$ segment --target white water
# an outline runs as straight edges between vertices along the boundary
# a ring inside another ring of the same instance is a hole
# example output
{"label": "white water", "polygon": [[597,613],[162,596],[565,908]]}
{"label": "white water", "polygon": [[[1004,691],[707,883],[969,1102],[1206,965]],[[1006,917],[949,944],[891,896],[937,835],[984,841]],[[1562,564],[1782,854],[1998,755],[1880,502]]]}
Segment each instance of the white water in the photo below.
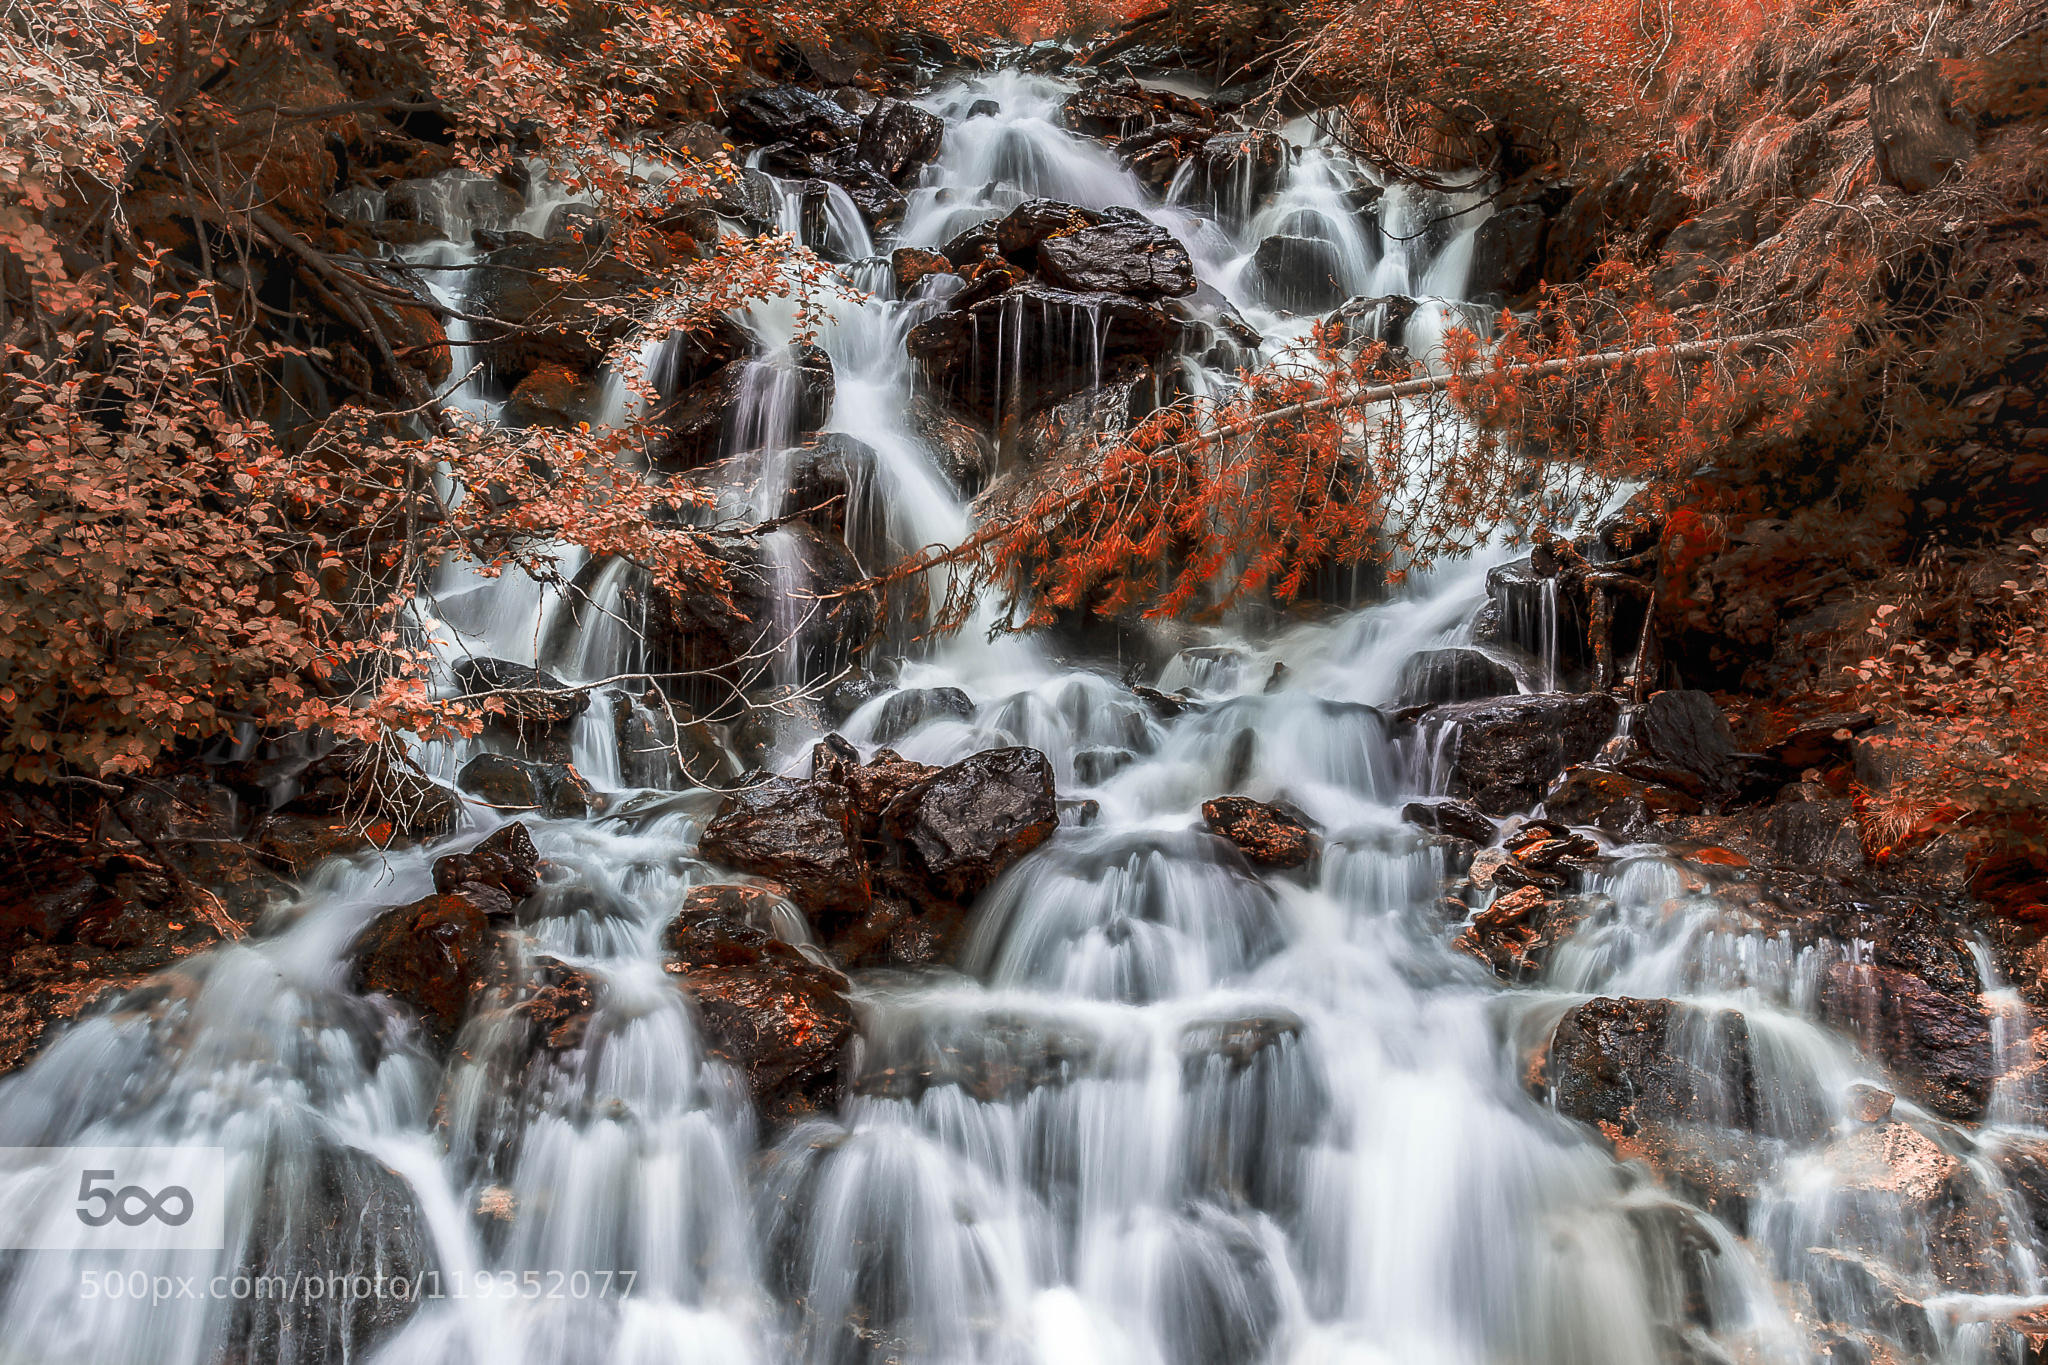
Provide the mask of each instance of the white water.
{"label": "white water", "polygon": [[[1155,680],[1205,704],[1165,721],[1102,669],[1057,664],[1034,643],[963,634],[900,664],[903,685],[964,688],[975,714],[929,721],[892,746],[928,763],[1017,742],[1048,753],[1063,794],[1099,803],[986,893],[957,972],[866,981],[854,1088],[839,1114],[759,1135],[737,1076],[703,1055],[689,1011],[661,974],[658,935],[688,887],[733,879],[693,855],[716,792],[619,801],[613,817],[533,824],[550,882],[506,936],[522,977],[474,1010],[446,1065],[399,1011],[349,991],[342,953],[379,910],[427,894],[434,849],[332,862],[254,938],[183,964],[120,1010],[78,1024],[0,1092],[0,1145],[193,1143],[227,1148],[234,1195],[226,1251],[0,1260],[0,1359],[181,1365],[225,1359],[372,1360],[389,1365],[898,1361],[927,1365],[1592,1365],[1826,1360],[1822,1323],[1910,1341],[1905,1359],[2014,1360],[1999,1320],[2047,1292],[2021,1210],[1985,1156],[2039,1111],[2008,1085],[1987,1143],[1899,1102],[1900,1120],[1958,1168],[1953,1192],[2008,1214],[2009,1231],[1962,1294],[1931,1271],[1932,1211],[1870,1181],[1851,1153],[1850,1087],[1891,1083],[1848,1037],[1815,1024],[1818,975],[1858,946],[1803,948],[1734,922],[1694,866],[1639,848],[1608,873],[1593,914],[1535,987],[1509,990],[1455,951],[1436,903],[1443,868],[1397,813],[1440,780],[1427,748],[1395,744],[1381,713],[1409,655],[1462,639],[1494,554],[1422,575],[1397,599],[1262,640],[1218,634]],[[1262,307],[1238,280],[1262,231],[1321,214],[1354,292],[1436,295],[1409,333],[1419,354],[1457,307],[1475,214],[1440,232],[1415,192],[1389,188],[1377,221],[1341,208],[1359,173],[1317,148],[1240,230],[1147,198],[1104,149],[1055,128],[1057,83],[1007,72],[932,96],[949,136],[896,241],[930,246],[1030,195],[1140,208],[1189,244],[1204,281],[1236,302],[1279,350],[1306,326]],[[1528,1094],[1525,1047],[1592,994],[1681,998],[1749,1020],[1768,1139],[1745,1227],[1693,1209]],[[830,427],[874,448],[871,495],[896,548],[958,540],[970,519],[910,429],[904,335],[923,304],[892,299],[867,270],[870,301],[835,305],[818,338],[838,375]],[[352,1305],[299,1315],[317,1336],[263,1334],[244,1302],[81,1303],[80,1274],[99,1269],[229,1277],[259,1262],[329,1275],[438,1271],[448,1298],[398,1310],[377,1343]],[[616,619],[576,617],[529,579],[480,580],[451,568],[436,625],[440,644],[597,679],[631,668]],[[1313,876],[1259,878],[1197,823],[1200,802],[1228,791],[1294,802],[1324,826],[1329,847]],[[516,1007],[539,975],[568,966],[596,980],[598,1007],[579,1043],[540,1052]],[[786,391],[766,364],[737,438],[772,457],[789,438]],[[543,1276],[612,1274],[611,1297],[525,1297],[528,1272]],[[584,775],[616,787],[621,765],[595,722],[575,734]],[[768,353],[789,335],[789,309],[764,303],[746,319]],[[2017,1058],[2027,1031],[2017,999],[1999,992],[2000,1048]],[[787,475],[769,458],[744,510],[773,510]],[[866,232],[832,214],[836,251],[867,256]],[[882,702],[875,701],[844,727],[866,751]],[[962,122],[968,103],[988,96],[1003,113]],[[779,749],[793,765],[812,735],[790,731]],[[337,1217],[352,1235],[320,1242],[309,1230]],[[606,570],[591,597],[617,601]]]}

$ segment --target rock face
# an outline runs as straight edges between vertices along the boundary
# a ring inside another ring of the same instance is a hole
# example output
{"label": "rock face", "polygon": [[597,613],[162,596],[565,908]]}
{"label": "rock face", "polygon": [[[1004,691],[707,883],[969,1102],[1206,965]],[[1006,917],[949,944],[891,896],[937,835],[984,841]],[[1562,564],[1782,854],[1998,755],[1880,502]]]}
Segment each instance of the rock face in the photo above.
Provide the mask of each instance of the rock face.
{"label": "rock face", "polygon": [[964,920],[968,903],[1008,866],[1050,836],[1058,817],[1050,763],[1034,749],[987,750],[944,769],[908,762],[885,748],[864,765],[850,745],[834,736],[817,745],[809,780],[769,779],[729,797],[705,832],[700,856],[780,883],[823,941],[847,965],[918,965],[945,959]]}
{"label": "rock face", "polygon": [[723,912],[722,888],[697,888],[686,897],[680,912],[665,930],[666,969],[696,1004],[709,1051],[742,1071],[759,1112],[773,1125],[810,1112],[833,1112],[843,1095],[842,1060],[855,1032],[855,1012],[842,993],[845,979],[755,927]]}
{"label": "rock face", "polygon": [[367,927],[352,949],[354,989],[367,993],[382,993],[413,1008],[430,1037],[443,1044],[451,1039],[473,1002],[490,984],[497,967],[495,935],[484,910],[470,897],[462,894],[440,894],[385,912]]}
{"label": "rock face", "polygon": [[822,96],[794,84],[747,92],[733,103],[729,120],[734,133],[746,140],[762,144],[784,142],[819,151],[830,151],[860,138],[863,128],[862,119]]}
{"label": "rock face", "polygon": [[568,688],[561,680],[544,671],[498,659],[477,657],[458,660],[452,671],[465,696],[495,696],[504,709],[504,721],[521,737],[537,737],[573,720],[589,709],[589,692]]}
{"label": "rock face", "polygon": [[1210,830],[1233,843],[1254,866],[1280,869],[1300,867],[1314,859],[1321,850],[1321,838],[1298,812],[1238,795],[1210,799],[1202,805],[1203,820]]}
{"label": "rock face", "polygon": [[766,421],[786,425],[790,436],[800,440],[818,431],[829,418],[837,384],[829,357],[815,345],[801,344],[778,356],[738,358],[670,398],[650,416],[646,445],[648,461],[659,471],[680,472],[694,469],[741,441],[752,447],[764,433],[753,428]]}
{"label": "rock face", "polygon": [[1592,759],[1612,733],[1620,714],[1620,703],[1607,695],[1548,693],[1439,705],[1424,713],[1421,724],[1457,726],[1452,778],[1454,795],[1464,796],[1489,815],[1499,816],[1534,806],[1564,767]]}
{"label": "rock face", "polygon": [[855,148],[860,159],[880,171],[899,187],[905,184],[926,164],[937,157],[943,141],[944,123],[939,117],[902,100],[884,99],[867,115]]}
{"label": "rock face", "polygon": [[1652,694],[1636,722],[1634,733],[1660,770],[1641,774],[1646,777],[1668,778],[1669,784],[1718,802],[1733,795],[1740,779],[1737,750],[1725,716],[1710,695],[1702,692],[1671,690]]}

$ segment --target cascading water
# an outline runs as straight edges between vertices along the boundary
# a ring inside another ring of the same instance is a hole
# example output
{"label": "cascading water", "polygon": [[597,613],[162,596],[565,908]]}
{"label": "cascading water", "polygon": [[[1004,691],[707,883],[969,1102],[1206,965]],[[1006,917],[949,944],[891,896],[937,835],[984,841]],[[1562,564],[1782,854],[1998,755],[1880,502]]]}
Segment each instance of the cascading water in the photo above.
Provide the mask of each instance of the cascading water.
{"label": "cascading water", "polygon": [[[958,971],[861,982],[862,1032],[844,1107],[761,1139],[738,1075],[704,1053],[690,1009],[663,976],[661,929],[690,888],[734,880],[695,855],[717,792],[616,793],[609,815],[528,822],[553,871],[505,934],[511,964],[446,1047],[351,983],[342,955],[378,911],[428,894],[433,848],[331,862],[252,939],[190,961],[67,1033],[0,1094],[0,1145],[196,1145],[226,1149],[231,1213],[223,1252],[9,1253],[0,1263],[0,1357],[128,1364],[283,1358],[445,1365],[755,1361],[1201,1365],[1600,1365],[1878,1359],[1820,1321],[1911,1343],[1917,1359],[2016,1360],[2005,1318],[2048,1300],[2026,1218],[1988,1154],[2031,1137],[2040,1107],[2016,1081],[2001,1088],[1995,1126],[1975,1138],[1900,1100],[1897,1111],[1949,1200],[1981,1205],[1989,1238],[1972,1294],[1930,1294],[1941,1246],[1924,1192],[1873,1171],[1851,1098],[1887,1078],[1854,1036],[1818,1023],[1819,980],[1865,962],[1857,942],[1799,944],[1741,922],[1694,867],[1649,846],[1624,851],[1535,985],[1511,991],[1447,945],[1441,855],[1400,819],[1402,802],[1441,783],[1444,740],[1404,749],[1386,718],[1410,655],[1467,641],[1496,553],[1423,574],[1395,600],[1257,641],[1220,632],[1157,679],[1190,704],[1164,715],[1109,675],[976,630],[897,662],[899,685],[961,688],[972,712],[927,717],[889,740],[904,757],[940,764],[1004,743],[1043,750],[1064,794],[1093,804],[980,898]],[[1457,310],[1478,212],[1460,197],[1387,186],[1375,218],[1345,198],[1364,178],[1327,149],[1311,148],[1255,212],[1152,200],[1102,147],[1057,128],[1058,81],[1003,72],[928,97],[948,132],[895,240],[928,248],[1030,196],[1140,210],[1188,244],[1201,278],[1283,348],[1306,329],[1245,284],[1246,263],[1266,230],[1322,231],[1352,293],[1435,295],[1408,328],[1421,357]],[[1702,1077],[1737,1075],[1723,1018],[1739,1010],[1762,1155],[1737,1208],[1702,1209],[1663,1189],[1529,1093],[1526,1057],[1569,1010],[1601,994],[1672,1000],[1689,1011],[1671,1046]],[[831,302],[816,338],[837,372],[830,429],[874,452],[866,492],[887,548],[958,541],[970,514],[906,419],[915,378],[902,338],[932,298],[895,299],[882,271],[862,270],[866,300]],[[527,580],[450,574],[438,597],[437,642],[596,681],[634,669],[620,570],[600,568],[577,606]],[[437,1276],[430,1302],[79,1301],[82,1274]],[[773,516],[786,494],[788,306],[767,302],[746,318],[764,354],[731,428],[732,451],[765,457],[732,512]],[[1198,822],[1202,800],[1228,792],[1295,804],[1326,832],[1322,860],[1307,874],[1262,877]],[[1509,626],[1544,656],[1522,670],[1525,691],[1558,684],[1556,604],[1534,596]],[[576,729],[578,765],[602,788],[627,780],[608,722]],[[858,262],[874,253],[856,215],[828,199],[819,246]],[[542,1001],[585,990],[594,1003],[575,1037],[551,1034]],[[2001,1063],[2022,1066],[2024,1012],[2001,1005]],[[853,713],[844,733],[871,754],[888,696]],[[447,846],[467,847],[503,817],[476,806]],[[791,766],[815,735],[785,733],[778,751]],[[23,1198],[0,1223],[56,1216]],[[447,244],[422,259],[457,266],[474,258]]]}

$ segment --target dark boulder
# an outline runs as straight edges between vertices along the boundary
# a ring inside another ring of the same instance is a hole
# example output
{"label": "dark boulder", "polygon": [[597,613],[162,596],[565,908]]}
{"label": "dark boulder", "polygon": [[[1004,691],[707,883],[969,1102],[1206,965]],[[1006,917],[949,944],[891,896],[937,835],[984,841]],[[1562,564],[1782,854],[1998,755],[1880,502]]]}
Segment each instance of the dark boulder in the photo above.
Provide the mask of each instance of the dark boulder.
{"label": "dark boulder", "polygon": [[590,705],[589,691],[570,688],[557,677],[544,671],[498,659],[473,656],[456,661],[452,672],[465,697],[490,696],[504,710],[497,712],[512,729],[523,736],[537,735],[561,726],[583,714]]}
{"label": "dark boulder", "polygon": [[1207,800],[1202,807],[1203,821],[1211,831],[1235,845],[1254,866],[1285,869],[1303,866],[1313,860],[1321,850],[1321,837],[1301,813],[1284,806],[1259,802],[1243,796],[1226,796]]}
{"label": "dark boulder", "polygon": [[[749,687],[767,676],[770,661],[786,650],[806,678],[841,669],[874,631],[875,605],[871,593],[848,591],[865,577],[846,545],[800,519],[755,540],[721,542],[712,549],[724,563],[727,584],[722,592],[698,583],[670,593],[641,581],[631,589],[643,606],[650,665],[656,672],[694,675],[689,691],[708,707],[730,700],[730,689]],[[819,606],[794,626],[777,624],[776,603],[791,586],[816,596]],[[795,640],[782,638],[794,628]]]}
{"label": "dark boulder", "polygon": [[996,457],[994,446],[978,425],[963,419],[926,395],[920,394],[912,396],[907,414],[911,429],[931,452],[935,464],[962,499],[971,499],[982,491],[995,469]]}
{"label": "dark boulder", "polygon": [[1543,805],[1546,817],[1570,825],[1593,827],[1618,837],[1632,839],[1645,837],[1667,819],[1695,813],[1701,808],[1697,799],[1677,789],[1647,781],[1624,772],[1593,764],[1577,764],[1566,769],[1545,793]]}
{"label": "dark boulder", "polygon": [[944,123],[938,116],[907,102],[895,99],[882,99],[866,117],[856,146],[859,159],[874,167],[898,187],[907,184],[925,164],[936,158],[942,146]]}
{"label": "dark boulder", "polygon": [[1955,980],[1955,970],[1909,970],[1913,964],[1883,961],[1896,956],[1896,943],[1879,949],[1879,962],[1831,964],[1821,986],[1823,1012],[1859,1034],[1864,1046],[1904,1082],[1906,1093],[1934,1112],[1959,1121],[1974,1122],[1984,1115],[1995,1077],[1989,1015],[1972,982]]}
{"label": "dark boulder", "polygon": [[969,119],[1001,116],[1002,110],[999,101],[984,98],[975,100],[969,107],[966,117]]}
{"label": "dark boulder", "polygon": [[942,254],[912,247],[902,247],[895,250],[891,256],[892,273],[899,295],[907,295],[923,280],[935,275],[950,275],[953,271],[953,263]]}
{"label": "dark boulder", "polygon": [[1246,213],[1275,188],[1287,166],[1287,144],[1278,134],[1266,131],[1215,134],[1202,144],[1196,160],[1199,183],[1213,203],[1228,211]]}
{"label": "dark boulder", "polygon": [[821,348],[804,343],[783,354],[735,360],[664,403],[649,416],[645,447],[650,464],[669,473],[693,469],[738,445],[752,445],[760,434],[743,425],[749,419],[789,425],[791,435],[800,440],[820,429],[829,418],[836,387],[831,360]]}
{"label": "dark boulder", "polygon": [[863,133],[862,119],[832,101],[797,85],[784,85],[748,92],[732,103],[730,125],[737,138],[759,144],[790,142],[810,150],[827,151],[855,142]]}
{"label": "dark boulder", "polygon": [[597,796],[571,765],[536,762],[488,752],[471,759],[458,774],[456,786],[496,810],[535,811],[547,818],[585,818],[599,802]]}
{"label": "dark boulder", "polygon": [[1371,342],[1395,343],[1419,305],[1415,299],[1400,295],[1352,297],[1322,319],[1326,335],[1333,346],[1342,349],[1359,347]]}
{"label": "dark boulder", "polygon": [[1592,759],[1611,736],[1621,711],[1618,701],[1604,694],[1546,693],[1440,705],[1426,711],[1418,724],[1457,726],[1452,744],[1453,794],[1466,797],[1487,814],[1497,816],[1532,808],[1566,767]]}
{"label": "dark boulder", "polygon": [[652,691],[642,698],[618,698],[614,712],[614,733],[624,781],[629,785],[664,790],[723,786],[739,776],[739,769],[722,737],[710,724],[696,719],[686,710]]}
{"label": "dark boulder", "polygon": [[1122,219],[1050,237],[1040,243],[1036,253],[1042,277],[1058,287],[1079,292],[1110,292],[1147,300],[1182,296],[1193,292],[1196,282],[1192,262],[1185,248],[1162,228],[1141,219]]}
{"label": "dark boulder", "polygon": [[696,1005],[708,1051],[741,1071],[761,1117],[774,1126],[813,1112],[832,1113],[843,1096],[842,1063],[855,1034],[855,1013],[843,994],[845,979],[743,920],[724,913],[717,893],[730,888],[695,888],[664,933],[665,968]]}
{"label": "dark boulder", "polygon": [[[1166,306],[1106,293],[1075,293],[1036,284],[1026,284],[926,320],[911,331],[907,344],[929,381],[968,413],[992,424],[1003,410],[1027,413],[1094,386],[1097,377],[1128,357],[1161,369],[1184,337],[1185,322]],[[1017,356],[1040,358],[1020,370]]]}
{"label": "dark boulder", "polygon": [[891,744],[909,732],[935,719],[972,720],[975,713],[974,703],[963,690],[951,687],[909,689],[896,692],[883,704],[872,729],[871,740],[878,744]]}
{"label": "dark boulder", "polygon": [[748,332],[721,312],[705,317],[692,315],[685,323],[661,338],[646,366],[646,380],[663,399],[672,399],[753,351],[754,341]]}
{"label": "dark boulder", "polygon": [[892,800],[882,815],[882,829],[900,845],[904,861],[941,895],[958,902],[970,901],[1010,864],[1045,841],[1058,823],[1052,768],[1043,753],[1018,746],[977,753],[925,779]]}
{"label": "dark boulder", "polygon": [[835,783],[767,777],[756,785],[728,794],[700,841],[699,856],[734,869],[772,879],[787,888],[794,902],[813,915],[862,909],[872,894],[870,871],[855,822],[854,802],[845,788]]}
{"label": "dark boulder", "polygon": [[1528,294],[1541,280],[1550,218],[1542,205],[1532,202],[1505,206],[1481,223],[1474,236],[1470,288],[1473,297],[1498,296],[1514,300]]}
{"label": "dark boulder", "polygon": [[1117,148],[1119,158],[1138,180],[1156,195],[1166,196],[1187,160],[1198,153],[1208,136],[1207,130],[1193,123],[1177,121],[1149,127],[1120,141]]}
{"label": "dark boulder", "polygon": [[[553,364],[578,375],[596,371],[610,345],[624,337],[632,325],[623,315],[613,316],[612,301],[645,285],[646,273],[595,245],[568,240],[548,241],[527,237],[498,246],[486,255],[467,309],[512,325],[505,329],[490,328],[480,346],[492,372],[509,387],[540,366]],[[554,272],[567,272],[565,280],[554,279]]]}
{"label": "dark boulder", "polygon": [[1652,694],[1631,731],[1652,758],[1682,775],[1676,785],[1695,787],[1697,793],[1719,801],[1732,795],[1740,779],[1738,754],[1726,718],[1710,695],[1699,691],[1668,690]]}
{"label": "dark boulder", "polygon": [[495,933],[483,908],[464,894],[439,894],[384,912],[365,929],[350,950],[353,988],[363,993],[382,993],[415,1009],[429,1035],[444,1044],[452,1038],[474,1000],[490,986],[498,969]]}
{"label": "dark boulder", "polygon": [[1398,687],[1398,706],[1429,705],[1515,695],[1518,687],[1512,669],[1481,652],[1470,648],[1449,648],[1421,651],[1404,663]]}
{"label": "dark boulder", "polygon": [[1423,829],[1471,841],[1483,846],[1493,843],[1497,830],[1494,821],[1467,802],[1449,798],[1426,801],[1413,801],[1404,805],[1401,813],[1404,820]]}
{"label": "dark boulder", "polygon": [[1712,1011],[1670,1000],[1601,997],[1568,1009],[1551,1036],[1542,1073],[1557,1112],[1587,1123],[1613,1139],[1633,1135],[1649,1124],[1692,1124],[1746,1130],[1754,1128],[1759,1115],[1747,1022],[1734,1011]]}
{"label": "dark boulder", "polygon": [[1323,238],[1277,235],[1261,241],[1247,270],[1259,293],[1273,308],[1296,314],[1318,313],[1334,308],[1345,300],[1341,265],[1336,246]]}
{"label": "dark boulder", "polygon": [[[1058,200],[1032,199],[1023,202],[988,228],[997,251],[1015,263],[1028,266],[1036,262],[1041,244],[1056,236],[1099,226],[1106,220],[1103,214]],[[949,259],[954,253],[953,243],[946,248]]]}
{"label": "dark boulder", "polygon": [[495,832],[466,853],[449,854],[435,860],[432,870],[436,892],[443,894],[467,891],[473,885],[497,890],[516,901],[532,895],[540,889],[541,858],[524,823],[515,821]]}

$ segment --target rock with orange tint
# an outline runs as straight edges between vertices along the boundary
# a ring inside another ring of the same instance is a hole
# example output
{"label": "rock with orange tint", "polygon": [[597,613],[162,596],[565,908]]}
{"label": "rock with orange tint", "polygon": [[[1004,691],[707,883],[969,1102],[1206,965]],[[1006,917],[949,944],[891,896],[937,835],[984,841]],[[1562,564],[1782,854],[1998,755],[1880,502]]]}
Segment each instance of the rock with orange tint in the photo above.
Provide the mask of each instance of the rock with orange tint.
{"label": "rock with orange tint", "polygon": [[842,1060],[856,1030],[853,1009],[844,996],[845,978],[755,927],[709,907],[723,898],[693,894],[664,933],[665,968],[696,1004],[708,1050],[742,1072],[762,1118],[773,1125],[807,1113],[833,1111],[843,1094]]}
{"label": "rock with orange tint", "polygon": [[523,822],[515,821],[498,830],[466,853],[444,855],[432,864],[436,891],[446,894],[481,886],[501,892],[513,902],[533,895],[540,887],[541,859]]}
{"label": "rock with orange tint", "polygon": [[1253,865],[1266,868],[1296,868],[1311,862],[1321,850],[1321,839],[1300,814],[1285,807],[1259,802],[1243,796],[1225,796],[1206,801],[1201,808],[1204,821],[1210,830],[1235,845]]}
{"label": "rock with orange tint", "polygon": [[597,407],[600,392],[588,373],[557,362],[549,361],[539,365],[518,382],[510,394],[506,408],[506,418],[521,425],[571,427],[591,419]]}
{"label": "rock with orange tint", "polygon": [[477,997],[491,984],[498,968],[496,935],[484,911],[473,898],[459,894],[437,894],[383,913],[362,932],[351,950],[354,989],[366,993],[381,993],[414,1009],[428,1035],[443,1045],[452,1038]]}
{"label": "rock with orange tint", "polygon": [[1832,963],[1822,981],[1821,1004],[1825,1016],[1859,1036],[1869,1050],[1889,1067],[1910,1097],[1937,1113],[1961,1121],[1975,1121],[1983,1116],[1995,1077],[1989,1014],[1973,984],[1940,969],[1954,964],[1931,960],[1944,954],[1930,949],[1919,972],[1906,969],[1893,955],[1898,947],[1912,948],[1915,936],[1902,934],[1903,945],[1880,944],[1876,963]]}
{"label": "rock with orange tint", "polygon": [[1572,934],[1584,919],[1584,911],[1575,898],[1554,898],[1541,887],[1530,885],[1511,890],[1471,916],[1471,921],[1453,941],[1453,947],[1486,963],[1503,981],[1520,982],[1540,976],[1553,949]]}

